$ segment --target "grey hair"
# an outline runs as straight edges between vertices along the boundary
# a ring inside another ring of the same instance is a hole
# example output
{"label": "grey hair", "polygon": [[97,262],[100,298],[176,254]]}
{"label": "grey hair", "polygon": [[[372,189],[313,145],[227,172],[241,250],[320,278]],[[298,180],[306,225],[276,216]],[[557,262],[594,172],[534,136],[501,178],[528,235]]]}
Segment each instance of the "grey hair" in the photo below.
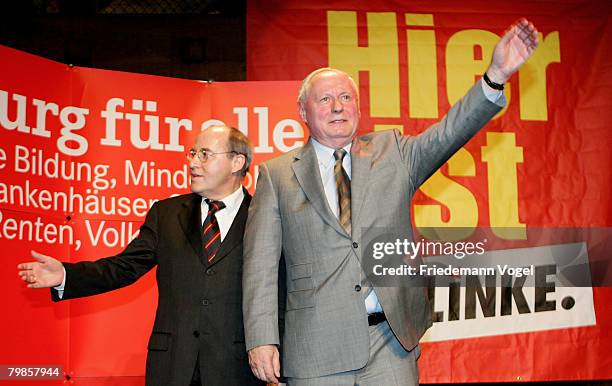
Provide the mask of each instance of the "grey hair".
{"label": "grey hair", "polygon": [[253,149],[250,140],[239,130],[233,127],[226,127],[228,130],[228,141],[230,149],[228,150],[242,155],[245,157],[245,162],[241,171],[241,176],[246,176],[253,159]]}
{"label": "grey hair", "polygon": [[227,154],[228,158],[239,154],[245,156],[245,163],[240,172],[242,176],[246,176],[253,159],[253,149],[250,140],[239,130],[233,127],[222,125],[214,125],[207,128],[206,130],[215,129],[224,129],[228,134],[228,144],[229,148],[228,151],[234,154]]}
{"label": "grey hair", "polygon": [[356,83],[352,77],[345,72],[341,70],[329,67],[323,67],[313,71],[304,78],[301,84],[298,95],[297,101],[301,106],[305,103],[309,93],[311,87],[312,79],[316,76],[324,72],[332,72],[344,75],[348,78],[352,85],[358,97],[359,92],[358,87]]}

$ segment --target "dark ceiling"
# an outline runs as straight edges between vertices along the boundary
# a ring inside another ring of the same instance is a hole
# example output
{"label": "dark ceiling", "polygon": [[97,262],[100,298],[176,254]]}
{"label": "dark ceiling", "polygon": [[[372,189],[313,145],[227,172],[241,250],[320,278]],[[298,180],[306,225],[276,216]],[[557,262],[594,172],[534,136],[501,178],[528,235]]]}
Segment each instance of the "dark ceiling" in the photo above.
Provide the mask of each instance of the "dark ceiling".
{"label": "dark ceiling", "polygon": [[246,80],[246,18],[246,1],[198,0],[14,0],[4,3],[0,18],[0,44],[64,63],[80,66],[192,79],[223,81]]}

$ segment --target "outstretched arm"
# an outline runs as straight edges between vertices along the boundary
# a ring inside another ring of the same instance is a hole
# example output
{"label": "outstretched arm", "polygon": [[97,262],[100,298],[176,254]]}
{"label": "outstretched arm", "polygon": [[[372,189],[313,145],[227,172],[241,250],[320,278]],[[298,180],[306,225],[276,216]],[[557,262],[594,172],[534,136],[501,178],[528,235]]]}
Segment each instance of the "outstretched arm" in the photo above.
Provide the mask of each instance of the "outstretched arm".
{"label": "outstretched arm", "polygon": [[66,286],[63,292],[52,290],[51,294],[54,301],[94,295],[106,292],[129,285],[153,268],[157,263],[156,255],[158,228],[158,208],[156,202],[149,211],[137,237],[128,245],[124,251],[115,256],[103,258],[96,261],[83,261],[76,263],[63,263],[51,257],[32,251],[35,261],[18,264],[19,276],[27,283],[28,288],[40,288],[57,287],[65,281]]}
{"label": "outstretched arm", "polygon": [[[503,103],[493,103],[485,96],[482,84],[474,85],[467,95],[455,104],[441,121],[433,125],[420,135],[413,137],[398,137],[398,142],[411,174],[412,185],[416,189],[460,148],[471,138],[503,107]],[[534,25],[525,19],[521,19],[508,28],[495,47],[491,61],[486,73],[491,81],[502,85],[525,63],[537,47],[538,41],[538,33]]]}

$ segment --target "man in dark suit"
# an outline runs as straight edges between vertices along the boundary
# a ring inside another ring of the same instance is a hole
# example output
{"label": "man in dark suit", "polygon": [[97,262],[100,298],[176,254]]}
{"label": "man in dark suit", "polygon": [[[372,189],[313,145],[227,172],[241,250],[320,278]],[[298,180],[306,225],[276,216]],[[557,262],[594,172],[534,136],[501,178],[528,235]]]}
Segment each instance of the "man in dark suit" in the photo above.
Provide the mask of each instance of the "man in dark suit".
{"label": "man in dark suit", "polygon": [[236,129],[217,125],[200,133],[188,155],[191,177],[191,193],[156,202],[149,211],[137,237],[120,254],[91,262],[65,263],[32,251],[32,255],[36,261],[19,264],[20,275],[30,288],[52,287],[52,299],[56,301],[98,294],[129,285],[157,265],[156,275],[159,295],[155,322],[149,342],[146,370],[146,384],[152,386],[218,385],[261,385],[251,373],[246,356],[241,305],[242,299],[241,273],[242,269],[242,239],[251,197],[241,184],[252,160],[252,149],[246,137]]}

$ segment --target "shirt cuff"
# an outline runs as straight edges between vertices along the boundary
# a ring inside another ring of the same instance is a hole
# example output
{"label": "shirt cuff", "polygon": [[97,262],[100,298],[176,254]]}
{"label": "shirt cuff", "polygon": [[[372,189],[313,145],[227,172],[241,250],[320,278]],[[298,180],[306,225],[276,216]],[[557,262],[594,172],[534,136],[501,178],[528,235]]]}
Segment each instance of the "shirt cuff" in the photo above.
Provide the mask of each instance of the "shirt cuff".
{"label": "shirt cuff", "polygon": [[53,287],[58,293],[58,297],[61,299],[63,296],[66,280],[66,271],[64,267],[62,267],[63,271],[63,279],[60,285]]}
{"label": "shirt cuff", "polygon": [[494,89],[487,85],[485,81],[481,78],[481,83],[482,89],[486,98],[493,103],[497,103],[503,95],[503,91]]}

